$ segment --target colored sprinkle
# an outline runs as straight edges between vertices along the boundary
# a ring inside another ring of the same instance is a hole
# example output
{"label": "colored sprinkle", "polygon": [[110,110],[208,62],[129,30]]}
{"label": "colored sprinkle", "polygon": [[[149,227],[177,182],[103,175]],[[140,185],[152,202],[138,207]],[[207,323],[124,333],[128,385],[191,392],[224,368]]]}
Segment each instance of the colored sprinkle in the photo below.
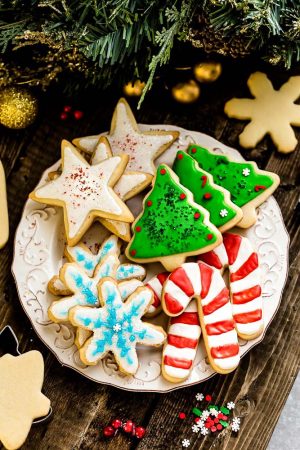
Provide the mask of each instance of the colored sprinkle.
{"label": "colored sprinkle", "polygon": [[139,226],[138,225],[135,229],[136,232],[140,232],[141,231],[141,227]]}
{"label": "colored sprinkle", "polygon": [[180,412],[178,416],[180,420],[181,418],[182,420],[186,418],[186,414],[184,412]]}
{"label": "colored sprinkle", "polygon": [[180,152],[177,156],[177,158],[181,160],[183,158],[183,154],[181,153]]}
{"label": "colored sprinkle", "polygon": [[191,150],[191,154],[192,152],[193,154],[197,152],[197,149],[196,148],[192,148]]}
{"label": "colored sprinkle", "polygon": [[162,175],[166,174],[166,169],[161,169],[160,172]]}
{"label": "colored sprinkle", "polygon": [[147,206],[152,206],[152,201],[150,200],[147,201]]}
{"label": "colored sprinkle", "polygon": [[204,199],[211,199],[212,195],[210,193],[206,193],[203,195]]}
{"label": "colored sprinkle", "polygon": [[[207,237],[208,241],[209,240],[213,239],[213,235],[212,234],[208,234]],[[205,397],[209,397],[211,396],[207,396]],[[209,401],[208,399],[207,401]]]}
{"label": "colored sprinkle", "polygon": [[219,429],[219,431],[223,429],[221,428],[223,428],[221,424],[218,424],[216,427],[218,431]]}
{"label": "colored sprinkle", "polygon": [[202,176],[201,177],[202,183],[202,187],[204,187],[206,185],[207,181],[207,177],[208,176],[204,175]]}
{"label": "colored sprinkle", "polygon": [[[206,395],[205,398],[206,401],[211,401],[212,399],[212,397],[210,395]],[[210,239],[213,237],[210,238],[208,237],[213,235],[208,235],[207,238]],[[211,405],[209,405],[213,407],[215,406]]]}
{"label": "colored sprinkle", "polygon": [[266,188],[266,186],[262,185],[256,185],[254,189],[255,189],[256,193],[257,192],[261,190],[265,190]]}
{"label": "colored sprinkle", "polygon": [[225,413],[223,414],[228,415],[230,412],[230,410],[223,406],[220,408],[220,409],[222,413]]}
{"label": "colored sprinkle", "polygon": [[186,194],[182,193],[180,195],[180,199],[182,200],[186,198]]}
{"label": "colored sprinkle", "polygon": [[192,409],[192,413],[195,414],[195,415],[200,417],[202,415],[202,411],[199,409],[195,407]]}
{"label": "colored sprinkle", "polygon": [[200,217],[200,213],[198,212],[197,212],[194,214],[194,218],[197,219],[201,218]]}
{"label": "colored sprinkle", "polygon": [[130,251],[130,254],[133,256],[137,255],[136,254],[136,249],[135,251],[134,249]]}
{"label": "colored sprinkle", "polygon": [[212,432],[216,432],[217,430],[218,429],[214,426],[212,426],[211,429]]}

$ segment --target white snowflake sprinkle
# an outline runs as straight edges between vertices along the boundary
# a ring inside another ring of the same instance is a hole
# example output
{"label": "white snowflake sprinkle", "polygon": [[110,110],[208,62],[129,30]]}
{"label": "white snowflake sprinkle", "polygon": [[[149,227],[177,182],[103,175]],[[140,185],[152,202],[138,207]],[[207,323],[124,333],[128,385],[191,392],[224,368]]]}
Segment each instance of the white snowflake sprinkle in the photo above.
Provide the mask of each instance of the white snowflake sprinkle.
{"label": "white snowflake sprinkle", "polygon": [[210,408],[210,413],[212,416],[217,417],[219,413],[219,411],[217,409],[213,408],[211,410]]}
{"label": "white snowflake sprinkle", "polygon": [[198,422],[197,420],[197,425],[201,430],[205,425],[204,424],[204,420],[200,420]]}
{"label": "white snowflake sprinkle", "polygon": [[235,408],[235,403],[231,401],[227,403],[227,407],[230,411],[231,410]]}
{"label": "white snowflake sprinkle", "polygon": [[197,393],[196,396],[195,395],[197,401],[202,401],[204,399],[204,395],[201,393]]}
{"label": "white snowflake sprinkle", "polygon": [[234,417],[232,420],[232,423],[234,423],[239,425],[241,421],[242,420],[238,417]]}
{"label": "white snowflake sprinkle", "polygon": [[190,446],[190,440],[186,439],[185,438],[182,442],[182,446],[186,448]]}
{"label": "white snowflake sprinkle", "polygon": [[204,436],[208,434],[209,430],[205,427],[204,426],[201,430],[200,434],[201,432],[201,436],[202,434]]}
{"label": "white snowflake sprinkle", "polygon": [[237,423],[232,422],[231,426],[232,430],[232,431],[237,432],[239,431],[240,427],[241,426]]}
{"label": "white snowflake sprinkle", "polygon": [[200,430],[200,426],[199,428],[198,424],[194,424],[192,427],[192,431],[195,433],[198,433]]}
{"label": "white snowflake sprinkle", "polygon": [[250,174],[250,169],[249,168],[245,168],[242,170],[242,174],[245,176],[249,176]]}
{"label": "white snowflake sprinkle", "polygon": [[226,209],[222,209],[220,212],[220,216],[223,218],[227,216],[228,215],[228,211]]}
{"label": "white snowflake sprinkle", "polygon": [[116,332],[117,332],[121,331],[121,327],[122,328],[120,324],[117,324],[113,326],[113,330]]}
{"label": "white snowflake sprinkle", "polygon": [[207,410],[205,410],[202,412],[201,419],[202,419],[204,420],[208,418],[210,414],[211,413]]}

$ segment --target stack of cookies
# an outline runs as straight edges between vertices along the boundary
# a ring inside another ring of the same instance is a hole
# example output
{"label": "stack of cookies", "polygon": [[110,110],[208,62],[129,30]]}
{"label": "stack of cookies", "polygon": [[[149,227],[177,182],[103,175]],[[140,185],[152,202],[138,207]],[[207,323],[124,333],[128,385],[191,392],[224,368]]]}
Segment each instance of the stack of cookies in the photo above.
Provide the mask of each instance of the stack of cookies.
{"label": "stack of cookies", "polygon": [[[129,375],[135,374],[139,367],[136,344],[164,346],[162,352],[162,374],[170,382],[180,382],[189,377],[202,333],[210,364],[217,372],[227,373],[235,369],[239,362],[239,347],[238,336],[248,340],[256,338],[263,330],[263,312],[261,294],[261,273],[257,254],[248,238],[228,232],[234,226],[248,228],[256,222],[256,208],[269,197],[280,183],[277,174],[259,170],[254,162],[239,162],[194,144],[183,150],[179,149],[171,166],[162,163],[156,168],[153,161],[171,146],[179,137],[179,132],[156,130],[141,132],[127,102],[123,98],[117,104],[109,134],[75,139],[73,144],[63,140],[61,167],[55,172],[48,173],[49,181],[30,194],[32,200],[63,208],[66,243],[65,254],[67,261],[49,281],[48,290],[58,297],[49,308],[49,318],[55,322],[69,322],[76,327],[76,341],[83,364],[95,365],[109,352],[113,353],[121,371]],[[85,233],[96,220],[112,234],[106,240],[97,242],[93,251],[83,243]],[[125,202],[146,189],[142,211],[137,218]],[[164,269],[145,284],[147,263],[160,262]],[[144,318],[165,314],[170,317],[167,331]],[[229,289],[225,283],[221,273],[229,268]]]}

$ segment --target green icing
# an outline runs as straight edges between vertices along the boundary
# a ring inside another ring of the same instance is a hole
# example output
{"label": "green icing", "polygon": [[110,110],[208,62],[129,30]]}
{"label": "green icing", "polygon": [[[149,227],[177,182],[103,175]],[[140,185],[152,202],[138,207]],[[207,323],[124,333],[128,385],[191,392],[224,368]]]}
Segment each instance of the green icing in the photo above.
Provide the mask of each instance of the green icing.
{"label": "green icing", "polygon": [[[226,156],[214,154],[210,152],[206,149],[196,145],[190,145],[187,152],[197,161],[200,167],[212,175],[215,183],[231,192],[231,198],[232,202],[241,207],[248,203],[263,193],[268,188],[273,185],[274,182],[272,176],[257,173],[253,165],[246,162],[237,162],[229,160]],[[245,173],[249,171],[249,175],[244,175],[242,171],[246,169]]]}
{"label": "green icing", "polygon": [[236,210],[231,207],[225,200],[223,192],[215,188],[215,185],[210,182],[207,172],[201,170],[195,160],[187,154],[179,150],[173,165],[173,169],[178,176],[181,183],[193,193],[194,201],[202,206],[210,212],[210,221],[218,228],[230,221],[237,215]]}
{"label": "green icing", "polygon": [[177,182],[174,179],[171,175],[172,171],[166,165],[160,165],[157,170],[155,181],[153,188],[144,201],[144,211],[135,225],[133,241],[129,244],[129,254],[133,257],[137,259],[157,258],[177,254],[193,252],[212,244],[217,241],[216,229],[203,224],[204,215],[197,208],[190,204],[187,198],[179,198],[187,194],[187,190]]}

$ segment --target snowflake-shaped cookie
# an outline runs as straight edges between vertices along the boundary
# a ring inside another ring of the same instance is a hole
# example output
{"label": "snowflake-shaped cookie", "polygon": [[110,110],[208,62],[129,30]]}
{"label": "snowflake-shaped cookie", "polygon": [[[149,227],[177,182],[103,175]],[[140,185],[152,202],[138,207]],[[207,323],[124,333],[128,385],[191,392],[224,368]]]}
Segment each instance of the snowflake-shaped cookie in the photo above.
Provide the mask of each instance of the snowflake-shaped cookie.
{"label": "snowflake-shaped cookie", "polygon": [[[104,278],[99,283],[98,288],[98,292],[101,308],[93,308],[78,306],[72,308],[69,315],[71,323],[76,326],[92,331],[93,335],[84,345],[80,350],[80,356],[83,362],[88,365],[94,365],[110,351],[113,353],[119,365],[120,370],[125,373],[131,375],[137,372],[138,366],[138,359],[136,349],[136,345],[139,343],[146,345],[159,346],[164,342],[166,335],[162,328],[150,324],[142,321],[141,318],[147,310],[153,299],[153,293],[146,287],[140,287],[123,303],[117,283],[111,278]],[[120,331],[115,331],[116,325],[119,325]]]}
{"label": "snowflake-shaped cookie", "polygon": [[254,148],[261,139],[268,133],[280,152],[288,153],[294,150],[298,142],[291,125],[300,126],[300,106],[294,103],[300,95],[300,76],[291,77],[279,90],[275,90],[271,82],[264,73],[256,72],[249,77],[247,84],[254,99],[243,99],[233,98],[225,104],[225,113],[230,117],[245,120],[251,120],[239,137],[240,145],[246,148]]}

